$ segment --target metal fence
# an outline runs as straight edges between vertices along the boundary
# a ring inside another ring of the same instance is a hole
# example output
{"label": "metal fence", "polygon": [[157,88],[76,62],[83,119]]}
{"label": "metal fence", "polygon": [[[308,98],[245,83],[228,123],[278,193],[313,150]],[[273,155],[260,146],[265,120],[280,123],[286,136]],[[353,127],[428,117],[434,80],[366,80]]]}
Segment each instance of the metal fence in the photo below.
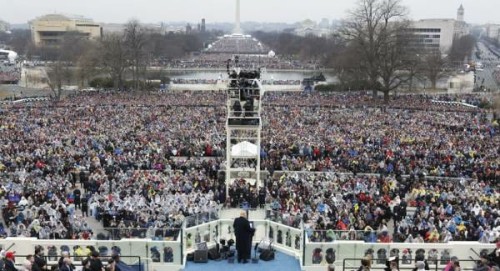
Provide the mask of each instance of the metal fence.
{"label": "metal fence", "polygon": [[185,217],[185,223],[186,227],[191,227],[200,225],[204,223],[206,223],[217,220],[219,219],[219,215],[218,210],[217,211],[205,212],[200,213]]}
{"label": "metal fence", "polygon": [[151,239],[157,241],[174,241],[178,240],[180,232],[182,227],[159,227],[161,228],[151,227],[147,228],[141,227],[108,227],[103,229],[109,234],[103,234],[98,236],[98,240],[120,240],[124,238],[130,239],[133,238],[146,238]]}
{"label": "metal fence", "polygon": [[283,212],[270,209],[269,209],[267,210],[266,211],[266,216],[265,218],[270,220],[274,222],[280,223],[290,227],[296,228],[300,228],[301,226],[302,220],[302,216],[298,215],[295,215],[287,213],[283,213]]}
{"label": "metal fence", "polygon": [[309,241],[313,243],[316,242],[332,242],[341,240],[346,241],[348,240],[353,241],[376,242],[378,234],[375,232],[367,232],[359,230],[321,230],[305,229],[306,235]]}

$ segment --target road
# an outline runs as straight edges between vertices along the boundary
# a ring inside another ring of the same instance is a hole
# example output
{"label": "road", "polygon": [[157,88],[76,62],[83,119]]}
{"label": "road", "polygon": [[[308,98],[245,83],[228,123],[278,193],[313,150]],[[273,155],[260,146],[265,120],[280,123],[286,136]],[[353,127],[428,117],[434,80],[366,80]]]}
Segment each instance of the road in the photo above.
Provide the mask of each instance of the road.
{"label": "road", "polygon": [[478,42],[478,48],[480,52],[480,58],[477,58],[475,52],[474,52],[473,56],[473,60],[477,63],[479,62],[483,64],[483,68],[476,68],[476,86],[478,87],[482,85],[483,86],[494,91],[499,91],[499,85],[493,77],[492,75],[497,65],[500,65],[500,58],[491,52],[487,45],[482,42]]}

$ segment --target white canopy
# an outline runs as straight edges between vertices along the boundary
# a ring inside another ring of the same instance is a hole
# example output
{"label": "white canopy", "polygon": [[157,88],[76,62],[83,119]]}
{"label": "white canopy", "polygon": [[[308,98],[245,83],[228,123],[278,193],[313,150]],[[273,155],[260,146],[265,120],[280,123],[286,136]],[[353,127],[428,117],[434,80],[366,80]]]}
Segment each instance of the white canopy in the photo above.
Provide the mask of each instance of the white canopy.
{"label": "white canopy", "polygon": [[259,155],[259,151],[258,146],[247,141],[244,141],[232,146],[231,151],[231,155],[234,157],[254,157],[258,155]]}
{"label": "white canopy", "polygon": [[9,50],[0,49],[0,54],[3,54],[7,55],[7,59],[8,59],[10,63],[15,63],[16,59],[17,59],[18,55],[16,52]]}

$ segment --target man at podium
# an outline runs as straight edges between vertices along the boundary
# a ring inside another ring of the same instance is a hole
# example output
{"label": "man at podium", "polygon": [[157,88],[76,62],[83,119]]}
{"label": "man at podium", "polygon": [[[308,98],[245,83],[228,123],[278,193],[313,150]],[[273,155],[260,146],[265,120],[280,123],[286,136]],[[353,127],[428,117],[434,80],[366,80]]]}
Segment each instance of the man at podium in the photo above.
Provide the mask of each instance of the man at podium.
{"label": "man at podium", "polygon": [[248,263],[248,259],[250,259],[251,255],[251,248],[252,238],[255,230],[250,224],[246,216],[246,212],[242,211],[239,217],[235,219],[233,225],[235,233],[236,241],[237,259],[239,263]]}

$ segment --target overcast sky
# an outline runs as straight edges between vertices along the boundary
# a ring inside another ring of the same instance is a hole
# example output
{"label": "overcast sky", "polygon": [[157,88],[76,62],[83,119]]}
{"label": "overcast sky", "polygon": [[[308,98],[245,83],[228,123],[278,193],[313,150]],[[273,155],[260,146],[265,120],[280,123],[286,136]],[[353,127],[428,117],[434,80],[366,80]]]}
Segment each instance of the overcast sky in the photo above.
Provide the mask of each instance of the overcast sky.
{"label": "overcast sky", "polygon": [[[197,22],[203,17],[208,22],[234,22],[235,0],[0,0],[0,19],[12,23],[26,23],[33,18],[50,13],[56,13],[82,15],[93,19],[98,22],[113,23],[123,23],[132,18],[138,19],[145,23],[172,22],[176,21]],[[322,18],[333,19],[341,19],[345,17],[346,11],[354,7],[356,0],[241,0],[241,21],[274,22],[285,22],[290,23],[310,19],[318,21]],[[455,18],[457,9],[462,3],[465,9],[465,20],[470,23],[500,23],[500,0],[402,0],[403,4],[409,7],[411,19],[438,18]]]}

